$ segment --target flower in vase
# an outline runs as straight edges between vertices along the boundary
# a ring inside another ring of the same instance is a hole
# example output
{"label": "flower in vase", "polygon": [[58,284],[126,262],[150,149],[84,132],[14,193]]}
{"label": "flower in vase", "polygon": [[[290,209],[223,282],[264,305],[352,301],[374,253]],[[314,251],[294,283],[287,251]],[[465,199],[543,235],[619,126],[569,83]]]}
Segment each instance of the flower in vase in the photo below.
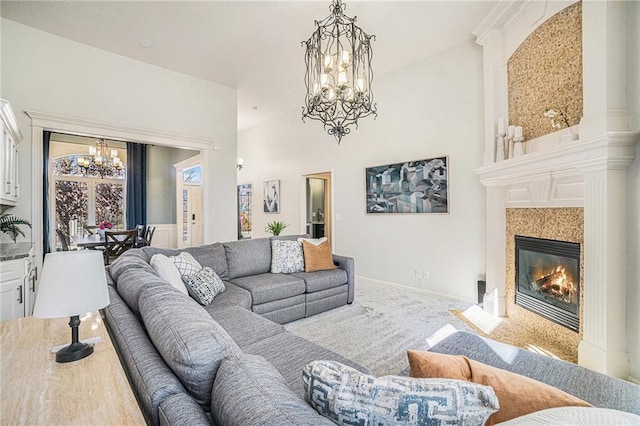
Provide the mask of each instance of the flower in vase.
{"label": "flower in vase", "polygon": [[568,118],[566,114],[562,109],[558,108],[547,108],[544,112],[544,116],[550,119],[552,127],[556,129],[561,129],[564,123],[567,128],[571,128]]}
{"label": "flower in vase", "polygon": [[112,229],[114,225],[109,221],[106,220],[101,222],[100,221],[99,228],[102,230],[108,229]]}

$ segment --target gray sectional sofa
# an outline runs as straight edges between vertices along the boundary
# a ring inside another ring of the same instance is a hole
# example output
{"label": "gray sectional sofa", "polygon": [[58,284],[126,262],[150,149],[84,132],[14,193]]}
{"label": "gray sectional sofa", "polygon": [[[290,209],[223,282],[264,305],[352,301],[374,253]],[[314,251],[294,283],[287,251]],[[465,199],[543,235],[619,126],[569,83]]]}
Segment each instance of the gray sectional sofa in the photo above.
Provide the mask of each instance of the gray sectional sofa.
{"label": "gray sectional sofa", "polygon": [[[179,251],[148,247],[128,251],[106,269],[110,303],[103,313],[110,335],[147,423],[155,425],[304,425],[329,425],[333,423],[315,412],[303,399],[302,369],[310,362],[321,359],[340,362],[368,374],[367,368],[285,330],[281,324],[352,302],[354,294],[354,259],[333,256],[338,269],[307,274],[298,273],[275,277],[268,272],[269,238],[186,248],[203,266],[212,267],[225,282],[226,290],[216,296],[210,305],[202,306],[158,277],[149,263],[154,254],[176,255]],[[598,407],[609,408],[640,414],[640,386],[587,370],[577,366],[463,332],[457,332],[446,337],[430,349],[437,352],[464,355],[472,359],[530,377],[559,388]]]}
{"label": "gray sectional sofa", "polygon": [[209,266],[224,280],[226,290],[215,297],[211,304],[203,307],[159,278],[149,262],[154,254],[176,255],[181,251],[148,247],[128,251],[106,268],[110,303],[104,310],[105,322],[143,413],[149,424],[184,425],[215,424],[222,425],[333,424],[314,412],[303,399],[302,368],[310,362],[319,359],[336,360],[367,373],[367,369],[329,350],[286,331],[281,324],[353,302],[354,293],[354,263],[352,258],[333,256],[337,269],[310,273],[270,274],[271,240],[265,238],[185,248],[203,267]]}

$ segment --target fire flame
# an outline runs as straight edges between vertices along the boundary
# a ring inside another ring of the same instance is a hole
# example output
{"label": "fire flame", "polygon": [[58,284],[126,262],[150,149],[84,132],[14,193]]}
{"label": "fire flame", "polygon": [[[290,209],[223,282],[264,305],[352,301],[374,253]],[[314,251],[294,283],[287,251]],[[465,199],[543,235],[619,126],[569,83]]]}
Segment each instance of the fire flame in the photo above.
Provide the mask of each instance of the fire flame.
{"label": "fire flame", "polygon": [[547,273],[543,273],[536,282],[539,286],[540,291],[566,302],[569,303],[577,296],[577,289],[573,282],[570,281],[566,273],[566,268],[560,265]]}

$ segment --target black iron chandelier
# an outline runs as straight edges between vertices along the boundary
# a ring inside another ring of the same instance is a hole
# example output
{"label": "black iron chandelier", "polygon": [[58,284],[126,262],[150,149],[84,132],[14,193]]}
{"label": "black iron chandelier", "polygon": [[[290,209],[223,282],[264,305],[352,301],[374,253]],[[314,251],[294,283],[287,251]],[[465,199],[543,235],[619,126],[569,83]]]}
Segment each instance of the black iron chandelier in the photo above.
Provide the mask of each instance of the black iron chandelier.
{"label": "black iron chandelier", "polygon": [[305,83],[306,87],[305,105],[303,109],[302,119],[308,118],[321,121],[329,134],[335,136],[339,145],[343,136],[349,134],[351,125],[358,127],[358,120],[372,114],[377,117],[377,105],[373,103],[372,81],[373,73],[371,66],[372,52],[370,44],[371,40],[375,40],[375,36],[367,34],[355,24],[357,17],[350,18],[343,13],[346,7],[341,0],[332,0],[330,15],[321,21],[315,21],[316,29],[312,35],[306,42],[302,42],[306,47],[305,61],[306,65]]}

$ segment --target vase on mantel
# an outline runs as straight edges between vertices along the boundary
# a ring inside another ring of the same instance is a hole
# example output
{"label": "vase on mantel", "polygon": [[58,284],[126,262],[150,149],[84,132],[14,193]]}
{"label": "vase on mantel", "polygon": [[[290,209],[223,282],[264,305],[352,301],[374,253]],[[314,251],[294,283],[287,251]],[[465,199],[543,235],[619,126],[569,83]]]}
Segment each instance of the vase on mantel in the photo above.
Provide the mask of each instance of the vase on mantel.
{"label": "vase on mantel", "polygon": [[579,135],[577,133],[573,133],[571,127],[567,128],[567,132],[563,134],[560,138],[560,143],[563,144],[570,142],[575,141],[579,139]]}

